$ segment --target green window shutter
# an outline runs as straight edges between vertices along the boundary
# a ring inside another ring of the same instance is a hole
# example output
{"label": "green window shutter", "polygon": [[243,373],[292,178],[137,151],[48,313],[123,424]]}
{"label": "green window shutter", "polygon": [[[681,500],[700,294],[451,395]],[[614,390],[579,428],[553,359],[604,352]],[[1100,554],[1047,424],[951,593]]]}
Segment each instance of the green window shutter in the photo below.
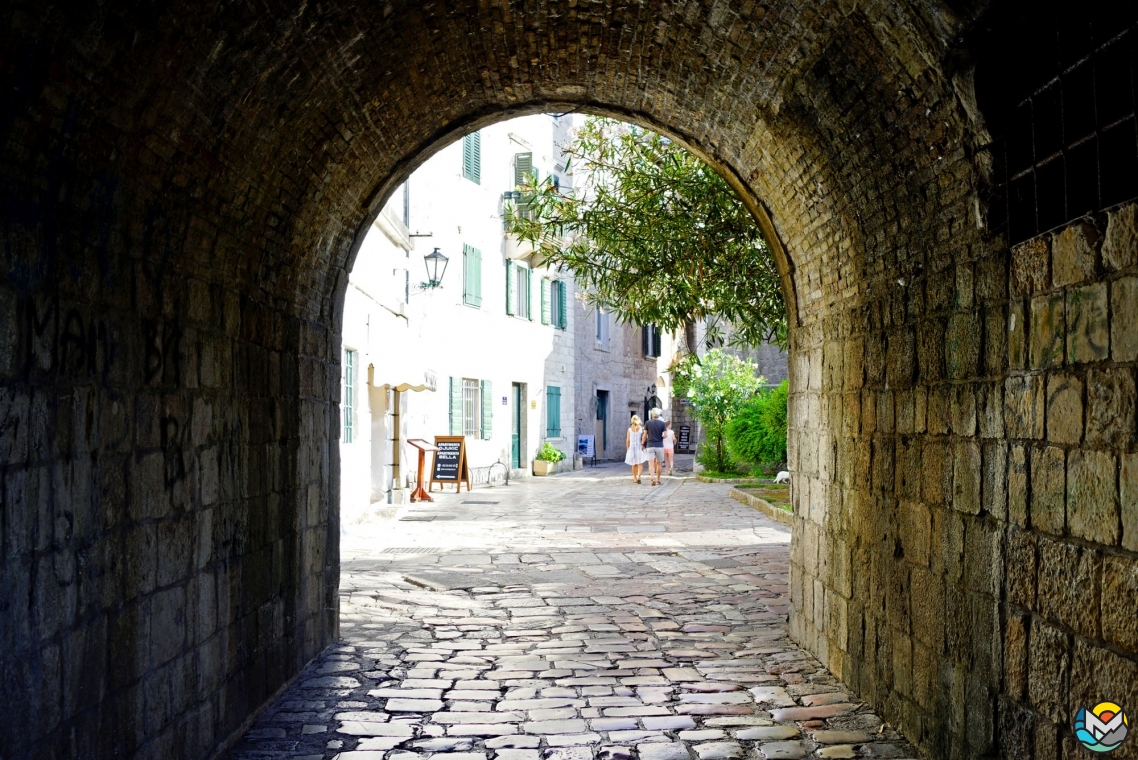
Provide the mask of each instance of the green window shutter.
{"label": "green window shutter", "polygon": [[548,326],[552,321],[551,305],[552,288],[555,284],[543,278],[541,282],[541,323]]}
{"label": "green window shutter", "polygon": [[532,153],[515,153],[514,164],[514,181],[515,187],[520,187],[525,183],[527,176],[533,172]]}
{"label": "green window shutter", "polygon": [[463,176],[477,184],[480,184],[480,160],[481,156],[480,143],[480,131],[463,137]]}
{"label": "green window shutter", "polygon": [[653,356],[658,358],[661,354],[661,334],[657,325],[653,325]]}
{"label": "green window shutter", "polygon": [[482,270],[482,259],[480,249],[473,249],[475,261],[475,270],[474,275],[475,287],[476,305],[480,307],[482,300],[481,280]]}
{"label": "green window shutter", "polygon": [[492,434],[493,397],[492,392],[492,383],[488,380],[481,380],[481,435],[482,439],[487,440],[491,438]]}
{"label": "green window shutter", "polygon": [[532,302],[532,295],[533,269],[527,269],[525,293],[525,316],[532,321],[533,317]]}
{"label": "green window shutter", "polygon": [[558,289],[558,303],[557,326],[561,329],[567,329],[567,313],[566,286],[564,281],[557,281],[556,285]]}
{"label": "green window shutter", "polygon": [[515,263],[511,260],[507,259],[506,264],[506,313],[509,315],[517,315],[517,299],[516,286]]}
{"label": "green window shutter", "polygon": [[480,250],[464,243],[463,250],[464,274],[464,303],[476,307],[481,306],[481,275],[482,271]]}
{"label": "green window shutter", "polygon": [[449,406],[449,435],[462,435],[463,431],[462,384],[461,379],[453,376],[449,378],[450,384],[449,389],[450,393]]}
{"label": "green window shutter", "polygon": [[559,438],[561,435],[560,387],[549,386],[546,390],[547,422],[547,432],[546,437],[551,438]]}

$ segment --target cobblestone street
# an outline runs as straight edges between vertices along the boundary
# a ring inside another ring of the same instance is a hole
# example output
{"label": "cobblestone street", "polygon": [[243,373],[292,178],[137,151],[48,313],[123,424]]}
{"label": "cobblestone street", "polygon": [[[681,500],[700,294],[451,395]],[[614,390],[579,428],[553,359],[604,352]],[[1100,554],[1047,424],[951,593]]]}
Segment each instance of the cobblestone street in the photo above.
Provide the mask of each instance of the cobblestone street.
{"label": "cobblestone street", "polygon": [[786,635],[790,531],[727,496],[729,487],[670,477],[659,487],[632,484],[623,466],[599,468],[437,497],[435,504],[415,505],[400,519],[347,527],[342,545],[341,640],[311,666],[228,754],[231,759],[294,758],[357,760],[416,760],[432,756],[448,760],[676,760],[917,757],[917,752]]}

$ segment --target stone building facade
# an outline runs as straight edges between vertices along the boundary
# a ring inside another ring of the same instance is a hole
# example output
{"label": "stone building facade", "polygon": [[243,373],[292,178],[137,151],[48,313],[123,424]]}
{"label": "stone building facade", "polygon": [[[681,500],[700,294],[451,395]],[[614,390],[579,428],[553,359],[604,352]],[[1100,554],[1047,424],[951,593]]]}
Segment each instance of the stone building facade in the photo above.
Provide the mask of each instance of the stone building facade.
{"label": "stone building facade", "polygon": [[626,436],[631,416],[635,413],[645,420],[646,404],[665,406],[667,395],[657,392],[659,341],[646,343],[643,327],[618,323],[615,316],[577,301],[574,306],[576,331],[576,434],[593,436],[597,460],[623,460],[627,450]]}

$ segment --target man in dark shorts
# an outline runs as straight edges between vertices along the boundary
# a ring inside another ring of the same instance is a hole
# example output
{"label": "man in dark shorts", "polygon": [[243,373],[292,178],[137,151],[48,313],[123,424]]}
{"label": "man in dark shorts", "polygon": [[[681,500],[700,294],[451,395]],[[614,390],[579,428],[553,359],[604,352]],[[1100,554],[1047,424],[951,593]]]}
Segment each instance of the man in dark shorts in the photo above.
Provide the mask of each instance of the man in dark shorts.
{"label": "man in dark shorts", "polygon": [[663,437],[666,430],[666,423],[660,419],[662,412],[658,407],[650,410],[650,420],[644,425],[647,433],[646,451],[649,458],[649,472],[653,485],[659,485],[664,461],[664,446]]}

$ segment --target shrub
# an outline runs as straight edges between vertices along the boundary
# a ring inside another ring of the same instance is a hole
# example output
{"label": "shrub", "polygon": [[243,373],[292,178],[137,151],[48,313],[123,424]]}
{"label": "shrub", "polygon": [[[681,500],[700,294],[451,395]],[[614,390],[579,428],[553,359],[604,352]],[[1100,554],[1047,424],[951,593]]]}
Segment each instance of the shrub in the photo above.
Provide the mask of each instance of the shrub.
{"label": "shrub", "polygon": [[686,398],[692,413],[702,423],[704,439],[698,447],[697,461],[712,470],[723,472],[730,471],[732,464],[725,438],[726,425],[736,412],[752,395],[763,380],[755,375],[755,364],[714,348],[702,357],[690,354],[672,368],[675,390]]}
{"label": "shrub", "polygon": [[541,447],[536,457],[537,461],[558,462],[564,459],[566,455],[562,452],[551,445],[550,443],[546,442]]}
{"label": "shrub", "polygon": [[787,458],[788,394],[788,383],[785,379],[779,386],[772,390],[758,394],[740,408],[726,426],[726,435],[729,451],[734,458],[766,469],[770,469],[785,462]]}

